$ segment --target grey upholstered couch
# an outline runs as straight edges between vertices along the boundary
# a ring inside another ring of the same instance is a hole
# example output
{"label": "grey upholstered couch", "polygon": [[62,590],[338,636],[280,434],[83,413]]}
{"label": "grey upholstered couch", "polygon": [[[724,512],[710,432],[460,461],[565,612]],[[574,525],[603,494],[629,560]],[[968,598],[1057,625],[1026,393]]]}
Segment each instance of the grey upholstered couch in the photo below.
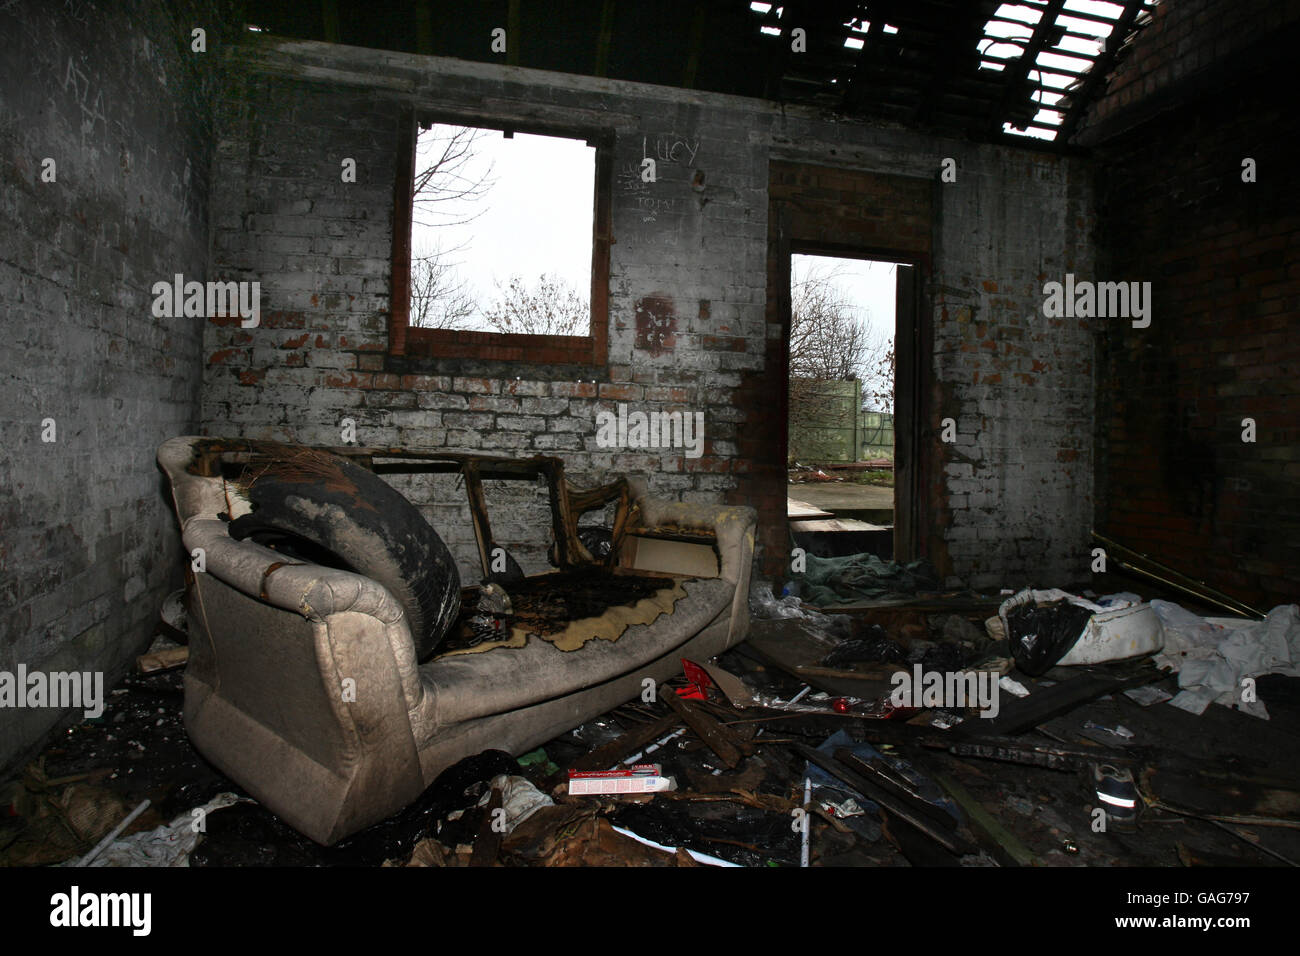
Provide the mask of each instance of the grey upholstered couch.
{"label": "grey upholstered couch", "polygon": [[616,640],[590,640],[574,651],[562,651],[544,640],[418,663],[402,608],[390,592],[370,578],[305,562],[287,562],[280,552],[229,536],[227,521],[242,508],[238,491],[220,475],[194,465],[207,439],[182,436],[162,444],[157,459],[169,478],[186,552],[202,549],[205,570],[188,575],[190,656],[185,678],[184,722],[195,746],[248,793],[302,833],[327,845],[393,814],[418,796],[444,768],[464,757],[492,747],[520,754],[641,693],[644,677],[661,681],[681,671],[680,658],[706,659],[743,640],[748,626],[747,596],[753,550],[755,515],[751,508],[699,506],[658,500],[633,485],[641,529],[671,528],[713,543],[717,574],[680,578],[684,596],[651,623],[630,625]]}

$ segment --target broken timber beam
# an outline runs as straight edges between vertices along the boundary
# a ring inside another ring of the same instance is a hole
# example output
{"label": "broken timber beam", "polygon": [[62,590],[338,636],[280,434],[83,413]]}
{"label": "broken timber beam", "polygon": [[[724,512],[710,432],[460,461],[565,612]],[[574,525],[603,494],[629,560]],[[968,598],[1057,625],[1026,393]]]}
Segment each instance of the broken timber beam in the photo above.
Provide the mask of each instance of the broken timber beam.
{"label": "broken timber beam", "polygon": [[744,757],[753,753],[753,746],[703,710],[680,698],[670,690],[661,697],[681,720],[721,759],[728,769],[734,769]]}

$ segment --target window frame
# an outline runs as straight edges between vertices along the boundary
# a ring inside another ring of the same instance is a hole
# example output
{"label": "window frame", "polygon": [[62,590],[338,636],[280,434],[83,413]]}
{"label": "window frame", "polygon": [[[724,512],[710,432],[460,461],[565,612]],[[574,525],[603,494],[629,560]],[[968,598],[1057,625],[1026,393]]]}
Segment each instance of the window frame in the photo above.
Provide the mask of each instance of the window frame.
{"label": "window frame", "polygon": [[[605,366],[608,357],[609,291],[613,169],[612,135],[609,131],[564,129],[535,123],[518,123],[462,114],[456,115],[410,108],[399,119],[390,280],[389,356],[436,359],[469,359],[593,366]],[[595,148],[594,203],[590,301],[591,307],[590,330],[586,336],[522,334],[420,328],[410,326],[411,242],[418,128],[421,122],[464,126],[513,133],[527,133],[581,140]]]}

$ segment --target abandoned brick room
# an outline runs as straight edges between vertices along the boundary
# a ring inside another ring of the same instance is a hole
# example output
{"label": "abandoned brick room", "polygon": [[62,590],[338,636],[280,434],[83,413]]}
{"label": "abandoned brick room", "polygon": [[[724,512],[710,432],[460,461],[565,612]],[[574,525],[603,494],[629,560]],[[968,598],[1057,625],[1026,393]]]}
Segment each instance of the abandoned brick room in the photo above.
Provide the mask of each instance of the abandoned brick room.
{"label": "abandoned brick room", "polygon": [[[1293,67],[1300,26],[1296,0],[714,0],[704,1],[0,0],[0,285],[6,346],[0,356],[0,862],[9,867],[686,867],[1217,868],[1286,868],[1300,863],[1300,209]],[[1198,907],[1208,919],[1249,913],[1224,900]],[[94,920],[75,897],[49,918]],[[1156,915],[1142,896],[1109,914]]]}

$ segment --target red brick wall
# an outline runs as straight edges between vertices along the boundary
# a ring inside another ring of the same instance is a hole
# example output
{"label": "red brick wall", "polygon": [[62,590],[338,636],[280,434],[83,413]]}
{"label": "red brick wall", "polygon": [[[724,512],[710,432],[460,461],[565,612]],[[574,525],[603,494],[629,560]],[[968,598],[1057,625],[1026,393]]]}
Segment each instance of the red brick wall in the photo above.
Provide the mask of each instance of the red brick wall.
{"label": "red brick wall", "polygon": [[[1300,199],[1291,144],[1300,135],[1288,71],[1277,63],[1274,30],[1258,3],[1170,3],[1158,28],[1143,34],[1114,95],[1137,89],[1135,73],[1150,48],[1143,97],[1165,96],[1161,111],[1125,124],[1123,114],[1104,108],[1112,135],[1102,145],[1101,209],[1103,252],[1115,276],[1153,282],[1152,327],[1141,331],[1114,324],[1103,331],[1098,443],[1099,524],[1111,536],[1263,609],[1296,599],[1300,584]],[[1203,67],[1196,51],[1213,50],[1228,56],[1199,81],[1184,69],[1173,71],[1166,58],[1181,51]],[[1239,24],[1254,11],[1257,47],[1250,48]],[[1257,183],[1242,182],[1242,160],[1255,159]],[[1245,417],[1256,422],[1256,442],[1241,440]],[[1140,108],[1133,92],[1128,109]]]}

